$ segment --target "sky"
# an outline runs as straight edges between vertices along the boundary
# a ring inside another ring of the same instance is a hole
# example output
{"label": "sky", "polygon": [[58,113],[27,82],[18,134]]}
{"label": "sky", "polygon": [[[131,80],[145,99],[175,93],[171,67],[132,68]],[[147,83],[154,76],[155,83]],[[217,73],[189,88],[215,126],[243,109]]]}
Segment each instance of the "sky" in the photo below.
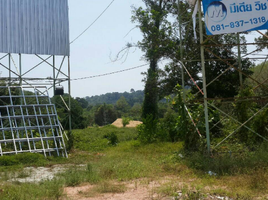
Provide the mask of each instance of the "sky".
{"label": "sky", "polygon": [[[139,6],[143,5],[141,0],[115,0],[103,15],[80,37],[71,44],[71,51],[70,55],[71,65],[71,78],[75,78],[86,77],[108,73],[123,70],[141,65],[147,63],[142,58],[143,53],[138,49],[134,49],[130,50],[128,55],[121,59],[115,62],[113,61],[120,50],[124,48],[127,43],[135,43],[143,38],[138,28],[132,29],[136,26],[131,21],[132,10],[131,6]],[[147,71],[148,65],[140,68],[127,71],[106,76],[87,79],[82,80],[72,81],[72,97],[81,97],[98,95],[110,92],[129,92],[132,88],[135,90],[144,90],[143,76],[140,73]],[[70,41],[72,41],[92,23],[111,2],[111,0],[103,0],[99,1],[95,0],[69,0]]]}
{"label": "sky", "polygon": [[[146,61],[142,59],[143,53],[138,49],[132,49],[122,59],[115,62],[116,55],[125,47],[127,43],[136,43],[142,39],[142,35],[138,28],[135,28],[136,24],[131,23],[132,10],[132,6],[138,7],[144,5],[141,0],[68,0],[69,8],[70,42],[71,42],[70,49],[71,79],[80,79],[72,81],[71,86],[71,95],[74,97],[82,97],[99,95],[111,92],[130,92],[131,89],[140,90],[144,90],[144,82],[141,81],[144,77],[141,73],[147,71],[149,65],[120,73],[116,73],[106,76],[84,79],[79,78],[95,76],[124,70],[146,64]],[[23,70],[27,72],[27,66],[36,61],[28,55],[23,55]],[[113,2],[103,15],[81,36],[73,42],[72,41],[84,31],[107,7],[112,2]],[[42,77],[47,68],[47,66],[32,72],[32,77]],[[247,37],[248,42],[254,42],[254,38],[260,35],[256,32],[250,32]],[[62,85],[65,87],[65,92],[67,92],[67,82]],[[46,76],[52,77],[52,73],[50,70]],[[160,68],[164,67],[164,63],[159,63]],[[248,51],[255,50],[250,45]],[[14,55],[14,60],[18,60],[18,56]],[[9,76],[3,72],[2,76]],[[257,60],[254,62],[261,62]]]}
{"label": "sky", "polygon": [[[131,21],[132,11],[132,6],[138,7],[144,5],[142,0],[115,0],[103,15],[97,21],[94,25],[90,28],[78,39],[71,44],[71,78],[86,77],[114,72],[138,66],[147,63],[142,59],[143,53],[138,49],[132,49],[127,56],[116,62],[111,61],[116,57],[118,52],[124,48],[127,43],[135,43],[140,40],[142,40],[142,36],[138,28],[133,28],[136,26]],[[145,77],[140,73],[147,71],[148,65],[140,68],[120,73],[113,74],[108,76],[99,77],[75,81],[72,82],[72,96],[77,97],[93,96],[103,94],[110,92],[129,92],[132,88],[135,90],[144,90],[144,84],[141,80]],[[70,42],[87,28],[113,0],[69,0]],[[246,37],[248,43],[254,42],[254,38],[261,35],[255,31],[251,31]],[[248,45],[248,52],[255,50],[255,47]],[[159,67],[163,69],[164,63],[159,63]],[[264,60],[253,60],[258,64]],[[249,57],[258,57],[258,55],[252,55]],[[263,55],[267,54],[266,50]]]}

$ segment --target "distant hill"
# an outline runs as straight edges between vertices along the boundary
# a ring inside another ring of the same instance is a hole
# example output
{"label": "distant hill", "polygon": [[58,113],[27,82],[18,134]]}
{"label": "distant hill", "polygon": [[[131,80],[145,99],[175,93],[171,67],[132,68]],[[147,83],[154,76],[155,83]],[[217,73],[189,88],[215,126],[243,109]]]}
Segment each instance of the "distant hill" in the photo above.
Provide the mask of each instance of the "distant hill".
{"label": "distant hill", "polygon": [[144,92],[141,90],[133,91],[135,90],[131,89],[131,92],[117,93],[119,92],[107,93],[102,95],[90,96],[92,97],[86,96],[85,99],[88,103],[88,105],[93,105],[106,103],[107,104],[114,104],[118,101],[121,96],[124,96],[129,105],[132,106],[136,103],[140,103],[142,104],[144,97]]}

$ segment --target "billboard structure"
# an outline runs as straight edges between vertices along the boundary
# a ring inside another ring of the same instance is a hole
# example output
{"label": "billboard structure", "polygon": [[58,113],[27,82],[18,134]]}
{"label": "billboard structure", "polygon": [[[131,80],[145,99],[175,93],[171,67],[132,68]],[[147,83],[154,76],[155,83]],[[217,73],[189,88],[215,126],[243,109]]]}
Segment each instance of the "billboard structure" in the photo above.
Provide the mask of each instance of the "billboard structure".
{"label": "billboard structure", "polygon": [[[256,43],[240,43],[240,37],[239,32],[256,31],[264,37],[268,39],[268,36],[258,30],[268,29],[268,0],[262,0],[254,1],[246,0],[242,2],[235,0],[198,0],[199,20],[199,32],[201,59],[203,86],[202,92],[205,117],[206,137],[207,141],[208,151],[216,149],[242,129],[247,131],[263,140],[268,141],[268,138],[254,130],[248,125],[251,121],[268,107],[268,96],[241,97],[208,98],[209,90],[210,85],[217,82],[225,73],[239,73],[240,87],[243,88],[243,79],[247,78],[253,81],[256,85],[253,89],[261,87],[267,90],[267,87],[263,85],[267,80],[263,82],[244,73],[242,69],[242,57],[249,59],[262,59],[267,62],[268,55],[255,58],[247,57],[259,51],[261,49],[256,49],[242,56],[240,49],[242,45],[253,45],[251,46],[257,45]],[[250,116],[242,121],[237,119],[234,114],[233,109],[234,109],[233,102],[244,102],[247,101],[251,101],[258,102],[258,109],[252,110]],[[221,141],[211,146],[210,138],[212,129],[216,127],[227,119],[231,121],[234,128],[233,130],[229,130],[228,135]],[[207,83],[206,72],[206,62],[212,62],[212,60],[226,66],[225,70],[220,71],[217,76],[213,78],[213,80]],[[230,49],[236,47],[236,60],[230,60],[222,58],[217,52],[213,51],[213,47],[218,47],[224,50],[231,52]],[[214,41],[214,35],[218,35],[220,34],[232,34],[232,38],[237,38],[237,41],[230,44],[222,44]],[[209,109],[219,112],[220,118],[213,125],[209,118]],[[207,35],[203,35],[202,9],[201,4],[202,2]],[[258,45],[268,46],[268,42],[258,43]],[[211,56],[208,58],[205,57],[205,53]],[[267,127],[263,127],[267,132],[268,131]]]}
{"label": "billboard structure", "polygon": [[5,53],[35,54],[50,55],[58,55],[69,56],[70,52],[69,45],[69,33],[68,10],[67,0],[40,0],[36,1],[32,0],[0,0],[0,48],[0,52]]}
{"label": "billboard structure", "polygon": [[54,104],[52,104],[46,87],[42,86],[36,87],[4,86],[0,86],[0,103],[0,155],[2,156],[6,154],[15,154],[24,152],[41,153],[45,155],[51,155],[54,151],[58,155],[67,156],[62,132],[58,118],[56,109]]}
{"label": "billboard structure", "polygon": [[[13,150],[7,150],[4,153],[5,148],[2,148],[1,156],[9,153],[30,152],[42,152],[46,155],[54,151],[59,155],[59,151],[65,148],[63,138],[59,128],[59,123],[54,117],[56,112],[55,107],[51,106],[51,102],[47,102],[43,105],[38,105],[44,103],[35,101],[32,103],[35,107],[24,101],[25,97],[27,102],[27,95],[22,96],[28,90],[32,90],[32,98],[38,99],[44,95],[48,98],[49,93],[55,94],[56,85],[65,84],[68,89],[66,90],[69,95],[69,103],[66,104],[69,115],[69,129],[71,130],[71,101],[70,64],[69,25],[68,6],[68,0],[0,0],[0,69],[1,73],[0,82],[1,85],[6,85],[5,91],[11,91],[3,96],[9,96],[9,99],[22,99],[14,104],[14,101],[10,101],[9,104],[2,100],[0,103],[2,114],[0,112],[2,138],[0,140],[0,144],[5,144],[13,140]],[[36,123],[27,124],[28,117],[26,112],[27,108],[31,111]],[[34,147],[30,145],[31,142],[40,143],[42,147],[35,151]],[[14,94],[11,89],[14,85],[20,87],[15,90],[20,92]],[[27,133],[18,134],[17,131],[23,131],[24,120]],[[18,147],[23,143],[28,143],[28,148],[25,149]],[[33,138],[25,139],[31,132],[36,133]],[[15,134],[5,142],[6,135]],[[51,143],[46,137],[52,138],[54,142],[54,147]],[[42,110],[47,107],[51,112],[44,111],[44,115]],[[18,110],[18,114],[14,114],[13,110]],[[42,114],[38,113],[40,107]],[[44,136],[54,132],[55,134]],[[24,135],[23,141],[20,135]],[[63,154],[67,156],[65,149]]]}
{"label": "billboard structure", "polygon": [[241,1],[235,0],[229,1],[231,0],[204,0],[203,3],[203,9],[205,17],[206,30],[208,35],[213,35],[226,33],[243,32],[249,31],[258,30],[268,29],[268,0],[260,0],[256,1],[248,0]]}

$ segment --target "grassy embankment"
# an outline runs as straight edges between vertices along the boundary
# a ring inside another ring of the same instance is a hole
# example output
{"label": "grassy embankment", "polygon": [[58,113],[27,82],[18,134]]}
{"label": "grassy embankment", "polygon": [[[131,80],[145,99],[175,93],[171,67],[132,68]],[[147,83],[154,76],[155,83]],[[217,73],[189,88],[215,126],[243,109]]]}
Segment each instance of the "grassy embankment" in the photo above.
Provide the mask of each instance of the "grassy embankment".
{"label": "grassy embankment", "polygon": [[[183,143],[160,143],[144,145],[136,140],[137,134],[136,129],[126,128],[117,128],[109,126],[101,128],[92,128],[84,130],[74,130],[74,150],[69,154],[69,159],[54,157],[50,157],[46,159],[41,154],[25,154],[0,157],[1,182],[0,191],[0,199],[58,199],[64,196],[63,189],[66,186],[75,186],[86,183],[90,183],[94,186],[91,192],[83,196],[90,196],[100,193],[105,193],[109,192],[116,193],[124,192],[127,189],[125,185],[127,181],[135,181],[139,184],[149,184],[150,181],[158,181],[166,179],[161,185],[155,186],[154,191],[160,194],[158,196],[176,196],[178,191],[188,195],[188,199],[194,199],[204,196],[208,193],[232,197],[238,199],[251,199],[255,197],[264,197],[268,188],[268,175],[267,171],[268,161],[268,150],[264,147],[260,150],[256,152],[246,152],[236,155],[226,155],[216,156],[209,158],[203,154],[197,153],[185,155],[182,148]],[[27,166],[44,166],[51,167],[56,164],[61,164],[69,167],[67,171],[60,174],[51,181],[45,180],[38,184],[13,182],[7,181],[12,178],[28,176],[23,172],[23,168]],[[217,175],[209,175],[207,171],[211,171]],[[84,163],[84,167],[79,166]]]}

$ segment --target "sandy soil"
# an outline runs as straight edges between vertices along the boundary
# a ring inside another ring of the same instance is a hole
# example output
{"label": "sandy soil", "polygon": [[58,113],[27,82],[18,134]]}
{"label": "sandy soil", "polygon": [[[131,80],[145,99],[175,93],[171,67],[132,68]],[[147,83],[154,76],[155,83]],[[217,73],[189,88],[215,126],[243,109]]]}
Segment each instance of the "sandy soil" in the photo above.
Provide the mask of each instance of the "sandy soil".
{"label": "sandy soil", "polygon": [[[121,127],[123,127],[122,118],[119,118],[114,122],[111,124],[113,125],[120,128]],[[141,121],[132,121],[134,120],[130,121],[128,125],[125,126],[128,127],[135,127],[139,125],[139,124],[143,124],[142,123]]]}

